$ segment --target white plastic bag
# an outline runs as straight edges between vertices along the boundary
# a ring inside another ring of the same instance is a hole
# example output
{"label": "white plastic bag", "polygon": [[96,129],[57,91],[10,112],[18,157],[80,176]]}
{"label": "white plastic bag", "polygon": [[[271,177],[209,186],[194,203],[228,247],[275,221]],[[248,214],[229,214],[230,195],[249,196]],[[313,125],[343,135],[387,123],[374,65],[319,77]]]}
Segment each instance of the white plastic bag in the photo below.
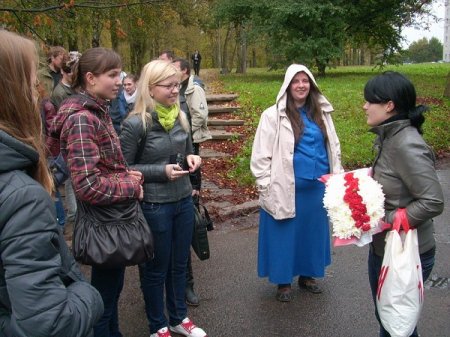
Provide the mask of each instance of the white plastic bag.
{"label": "white plastic bag", "polygon": [[[400,209],[396,212],[392,229],[387,235],[386,240],[385,253],[379,278],[376,301],[378,313],[383,327],[389,332],[392,337],[407,337],[411,335],[415,328],[419,319],[423,303],[424,295],[422,272],[418,246],[417,229],[409,229],[409,226],[405,209]],[[399,231],[401,224],[406,234],[403,241]]]}

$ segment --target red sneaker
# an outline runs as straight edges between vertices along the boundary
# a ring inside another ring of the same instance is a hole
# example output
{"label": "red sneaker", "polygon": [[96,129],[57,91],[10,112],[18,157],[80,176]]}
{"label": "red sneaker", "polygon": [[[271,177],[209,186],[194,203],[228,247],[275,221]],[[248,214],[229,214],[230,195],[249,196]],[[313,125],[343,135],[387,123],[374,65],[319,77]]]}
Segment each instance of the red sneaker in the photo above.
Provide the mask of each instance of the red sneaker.
{"label": "red sneaker", "polygon": [[166,327],[163,328],[159,330],[155,333],[151,334],[150,337],[171,337],[171,335],[168,328]]}
{"label": "red sneaker", "polygon": [[190,319],[186,317],[179,325],[172,327],[171,325],[169,328],[171,331],[184,336],[189,337],[208,337],[204,330],[203,330],[195,325],[194,325]]}

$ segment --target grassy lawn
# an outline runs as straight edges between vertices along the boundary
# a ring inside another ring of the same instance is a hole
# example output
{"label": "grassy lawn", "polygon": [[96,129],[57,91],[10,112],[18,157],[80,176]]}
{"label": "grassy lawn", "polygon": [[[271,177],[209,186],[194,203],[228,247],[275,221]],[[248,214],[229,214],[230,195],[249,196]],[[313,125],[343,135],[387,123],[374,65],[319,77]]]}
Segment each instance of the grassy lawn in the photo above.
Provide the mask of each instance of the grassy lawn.
{"label": "grassy lawn", "polygon": [[[343,165],[347,169],[370,166],[374,155],[372,148],[374,135],[368,131],[366,120],[362,107],[364,103],[363,94],[363,88],[368,79],[381,72],[380,69],[362,67],[342,67],[334,69],[327,69],[327,76],[322,78],[315,77],[323,93],[331,102],[335,110],[333,117],[339,138],[341,142]],[[241,117],[247,121],[247,125],[250,136],[244,141],[242,151],[235,159],[235,169],[229,173],[229,178],[238,177],[243,184],[251,184],[253,180],[249,168],[249,161],[254,134],[262,111],[275,103],[275,99],[284,77],[284,71],[268,71],[264,69],[250,69],[246,75],[232,74],[219,78],[224,82],[225,90],[240,93],[239,102],[242,108]],[[431,109],[426,115],[426,121],[424,125],[424,137],[437,153],[450,151],[450,100],[443,97],[447,74],[450,70],[450,64],[433,64],[429,63],[387,67],[383,70],[394,70],[405,74],[415,85],[419,103],[428,105]]]}

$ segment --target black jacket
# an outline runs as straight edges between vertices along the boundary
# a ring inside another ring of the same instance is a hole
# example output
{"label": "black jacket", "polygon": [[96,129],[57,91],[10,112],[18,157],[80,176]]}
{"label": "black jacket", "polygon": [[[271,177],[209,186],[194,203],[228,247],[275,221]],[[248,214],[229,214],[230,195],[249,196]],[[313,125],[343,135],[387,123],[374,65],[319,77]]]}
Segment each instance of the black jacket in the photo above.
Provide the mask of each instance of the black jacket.
{"label": "black jacket", "polygon": [[[434,230],[432,218],[438,216],[444,210],[444,199],[442,189],[434,165],[434,156],[431,149],[426,143],[415,127],[411,126],[410,120],[399,120],[384,124],[370,129],[378,136],[375,141],[375,146],[379,150],[373,166],[374,178],[382,185],[385,196],[385,221],[392,224],[397,208],[406,208],[407,215],[410,225],[417,228],[420,255],[435,247]],[[383,256],[387,231],[374,235],[372,244],[375,254]]]}
{"label": "black jacket", "polygon": [[0,337],[44,337],[55,336],[74,337],[91,336],[94,323],[102,316],[103,304],[99,294],[84,278],[69,251],[62,234],[57,224],[54,204],[50,196],[41,185],[26,173],[38,161],[38,155],[35,150],[0,130],[0,311]]}
{"label": "black jacket", "polygon": [[[179,153],[185,156],[193,153],[192,143],[190,134],[184,130],[179,120],[176,121],[174,127],[168,132],[165,131],[159,122],[156,113],[152,113],[153,120],[151,126],[147,128],[147,132],[144,131],[142,120],[136,115],[130,116],[123,122],[120,137],[122,152],[128,164],[135,170],[142,172],[144,179],[144,202],[159,203],[175,202],[192,195],[192,189],[188,175],[172,181],[168,179],[165,170],[166,164],[176,164],[175,157]],[[143,143],[143,137],[145,137],[145,143]]]}

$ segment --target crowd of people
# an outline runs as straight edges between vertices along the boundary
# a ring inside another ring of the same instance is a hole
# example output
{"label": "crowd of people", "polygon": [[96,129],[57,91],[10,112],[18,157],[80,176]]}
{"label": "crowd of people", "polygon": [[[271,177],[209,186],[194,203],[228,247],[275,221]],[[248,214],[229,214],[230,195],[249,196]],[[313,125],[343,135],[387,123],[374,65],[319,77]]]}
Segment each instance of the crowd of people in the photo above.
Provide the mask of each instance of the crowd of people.
{"label": "crowd of people", "polygon": [[[101,47],[69,53],[62,47],[49,48],[46,65],[38,70],[39,60],[34,42],[17,34],[0,29],[0,98],[0,153],[3,159],[0,167],[0,336],[70,336],[121,337],[117,305],[124,284],[125,266],[92,266],[90,283],[85,279],[67,247],[63,235],[76,221],[77,207],[86,204],[107,207],[139,201],[154,238],[154,256],[139,267],[141,285],[151,337],[170,337],[172,332],[190,337],[206,337],[207,333],[188,318],[187,305],[199,305],[199,298],[195,291],[190,249],[194,223],[194,208],[201,191],[201,168],[200,143],[212,138],[207,126],[208,111],[204,86],[199,76],[201,57],[197,50],[191,57],[195,75],[191,74],[191,62],[168,51],[146,64],[138,76],[123,72],[121,57],[113,50]],[[340,142],[332,120],[333,106],[322,93],[311,71],[305,65],[293,64],[287,68],[284,79],[274,104],[263,112],[254,138],[250,168],[256,179],[261,204],[258,249],[258,274],[276,285],[275,298],[283,303],[293,301],[291,281],[297,276],[297,285],[317,295],[323,291],[317,279],[324,277],[326,268],[331,262],[329,221],[322,202],[325,186],[317,179],[325,174],[342,173]],[[382,186],[386,197],[384,221],[391,224],[398,208],[405,208],[409,223],[418,229],[419,247],[424,280],[429,276],[434,265],[435,249],[432,219],[443,211],[443,194],[434,167],[433,153],[421,136],[426,107],[417,106],[414,85],[399,72],[386,72],[369,80],[364,89],[364,109],[379,150],[373,164],[373,176]],[[368,259],[368,275],[374,299],[384,251],[385,231],[374,236]],[[69,178],[65,181],[66,217],[59,190],[48,168],[47,157],[63,156],[69,172]],[[380,323],[380,337],[390,335]],[[411,336],[418,336],[417,328]]]}

